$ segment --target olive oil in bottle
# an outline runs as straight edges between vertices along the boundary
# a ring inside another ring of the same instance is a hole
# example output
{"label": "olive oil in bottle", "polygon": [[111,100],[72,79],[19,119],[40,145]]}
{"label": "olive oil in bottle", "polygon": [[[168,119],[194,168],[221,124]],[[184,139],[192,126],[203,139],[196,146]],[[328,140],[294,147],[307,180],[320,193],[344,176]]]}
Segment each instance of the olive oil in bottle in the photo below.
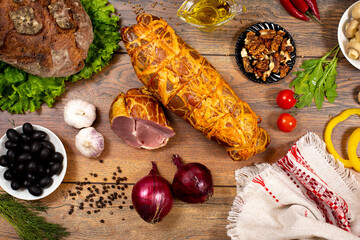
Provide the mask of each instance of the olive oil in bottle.
{"label": "olive oil in bottle", "polygon": [[188,10],[187,8],[183,14],[186,21],[197,25],[216,25],[225,21],[232,17],[237,12],[233,12],[230,5],[227,1],[219,0],[199,0],[194,2],[194,3]]}

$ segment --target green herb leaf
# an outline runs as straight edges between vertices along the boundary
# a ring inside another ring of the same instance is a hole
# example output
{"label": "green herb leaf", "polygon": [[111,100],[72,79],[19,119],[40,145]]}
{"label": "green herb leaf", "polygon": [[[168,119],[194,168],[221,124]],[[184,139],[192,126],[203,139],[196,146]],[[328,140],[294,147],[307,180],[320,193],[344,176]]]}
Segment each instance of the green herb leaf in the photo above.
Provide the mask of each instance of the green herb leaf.
{"label": "green herb leaf", "polygon": [[326,96],[329,102],[331,103],[335,102],[334,101],[338,95],[336,91],[337,85],[335,84],[334,83],[332,87],[327,89],[326,92]]}
{"label": "green herb leaf", "polygon": [[309,91],[304,94],[300,96],[295,106],[300,109],[306,106],[311,106],[312,101],[314,97],[314,95],[310,92],[312,91]]}
{"label": "green herb leaf", "polygon": [[332,87],[335,83],[336,77],[337,75],[336,64],[333,64],[329,70],[329,73],[326,80],[325,84],[325,88],[327,89]]}
{"label": "green herb leaf", "polygon": [[6,193],[0,193],[0,215],[8,222],[13,225],[20,238],[26,240],[44,240],[42,239],[55,240],[71,235],[67,230],[58,224],[50,223],[46,221],[44,217],[38,215],[41,212],[45,212],[48,208],[44,205],[37,201],[33,202],[20,202],[8,194]]}
{"label": "green herb leaf", "polygon": [[5,110],[11,113],[23,113],[27,111],[33,112],[40,108],[43,103],[46,103],[48,107],[52,107],[55,101],[65,90],[65,81],[69,81],[74,82],[81,79],[88,79],[98,72],[109,63],[115,51],[119,48],[120,34],[118,31],[118,25],[119,17],[113,14],[115,11],[113,5],[109,4],[107,0],[81,0],[83,6],[92,21],[94,34],[94,42],[89,46],[88,56],[85,62],[85,67],[78,73],[68,77],[50,78],[41,78],[27,73],[0,61],[0,106],[1,110]]}
{"label": "green herb leaf", "polygon": [[312,71],[309,77],[309,82],[310,90],[313,94],[315,92],[315,88],[317,87],[319,79],[323,76],[323,62],[321,61],[320,60]]}
{"label": "green herb leaf", "polygon": [[[304,70],[292,73],[297,76],[290,84],[289,86],[294,88],[296,93],[299,97],[295,107],[302,108],[306,106],[311,106],[312,102],[314,101],[319,111],[322,108],[325,96],[331,104],[332,104],[337,96],[336,90],[337,86],[335,83],[337,73],[336,68],[338,59],[337,56],[339,49],[337,44],[332,50],[319,59],[312,59],[304,61],[300,67]],[[332,61],[327,61],[326,58],[332,54],[334,54]]]}
{"label": "green herb leaf", "polygon": [[[304,72],[301,72],[298,76],[294,81],[294,83],[296,83],[295,93],[298,95],[301,95],[307,93],[309,90],[310,92],[309,81],[309,74]],[[292,86],[294,85],[289,85]]]}
{"label": "green herb leaf", "polygon": [[316,67],[318,63],[321,60],[317,59],[312,59],[304,61],[300,67],[301,68],[306,70],[310,70],[309,71]]}
{"label": "green herb leaf", "polygon": [[324,88],[323,87],[319,87],[315,89],[314,97],[314,101],[318,110],[321,110],[324,100],[325,94],[324,92]]}
{"label": "green herb leaf", "polygon": [[6,80],[9,84],[13,83],[22,82],[25,80],[25,76],[26,74],[22,71],[18,69],[14,68],[6,68],[4,71],[4,76]]}

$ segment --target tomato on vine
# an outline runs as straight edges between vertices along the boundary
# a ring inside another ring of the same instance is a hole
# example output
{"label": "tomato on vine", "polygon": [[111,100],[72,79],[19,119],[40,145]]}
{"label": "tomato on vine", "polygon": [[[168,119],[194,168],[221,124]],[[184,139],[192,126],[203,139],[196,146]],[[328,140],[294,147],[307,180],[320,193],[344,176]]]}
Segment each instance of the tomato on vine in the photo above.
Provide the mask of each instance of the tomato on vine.
{"label": "tomato on vine", "polygon": [[280,130],[284,132],[290,132],[294,130],[297,124],[297,122],[295,118],[291,115],[288,113],[284,113],[280,115],[277,121],[277,125]]}
{"label": "tomato on vine", "polygon": [[286,89],[281,91],[280,91],[277,96],[276,101],[278,106],[283,109],[288,109],[292,108],[296,104],[296,100],[294,96],[295,94],[292,90]]}

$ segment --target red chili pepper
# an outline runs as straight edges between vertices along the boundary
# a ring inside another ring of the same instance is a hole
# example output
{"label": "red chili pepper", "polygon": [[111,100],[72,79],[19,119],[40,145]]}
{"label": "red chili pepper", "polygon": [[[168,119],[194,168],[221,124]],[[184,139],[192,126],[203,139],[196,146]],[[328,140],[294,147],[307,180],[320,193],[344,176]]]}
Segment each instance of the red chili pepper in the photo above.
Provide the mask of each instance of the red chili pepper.
{"label": "red chili pepper", "polygon": [[320,20],[320,16],[316,1],[317,0],[304,0],[306,3],[310,8],[314,15]]}
{"label": "red chili pepper", "polygon": [[290,0],[291,2],[300,12],[305,14],[308,11],[309,7],[305,2],[304,0]]}
{"label": "red chili pepper", "polygon": [[310,19],[305,16],[305,15],[295,8],[293,4],[289,1],[291,0],[280,0],[280,2],[282,5],[286,10],[289,13],[293,16],[297,18],[302,20],[307,21]]}

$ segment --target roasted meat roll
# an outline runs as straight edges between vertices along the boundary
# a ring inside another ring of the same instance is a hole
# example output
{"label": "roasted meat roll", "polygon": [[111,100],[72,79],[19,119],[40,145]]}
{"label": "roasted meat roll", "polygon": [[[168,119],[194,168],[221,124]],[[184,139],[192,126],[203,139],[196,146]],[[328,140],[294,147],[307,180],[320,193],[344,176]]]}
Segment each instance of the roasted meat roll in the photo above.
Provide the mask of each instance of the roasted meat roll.
{"label": "roasted meat roll", "polygon": [[246,102],[240,100],[231,88],[211,64],[194,49],[184,42],[164,20],[147,14],[142,14],[137,17],[137,24],[129,27],[125,27],[121,29],[122,38],[137,76],[152,94],[167,108],[184,119],[208,138],[225,146],[228,154],[234,160],[247,159],[257,153],[264,151],[270,142],[270,138],[267,132],[258,126],[259,117],[254,113]]}

